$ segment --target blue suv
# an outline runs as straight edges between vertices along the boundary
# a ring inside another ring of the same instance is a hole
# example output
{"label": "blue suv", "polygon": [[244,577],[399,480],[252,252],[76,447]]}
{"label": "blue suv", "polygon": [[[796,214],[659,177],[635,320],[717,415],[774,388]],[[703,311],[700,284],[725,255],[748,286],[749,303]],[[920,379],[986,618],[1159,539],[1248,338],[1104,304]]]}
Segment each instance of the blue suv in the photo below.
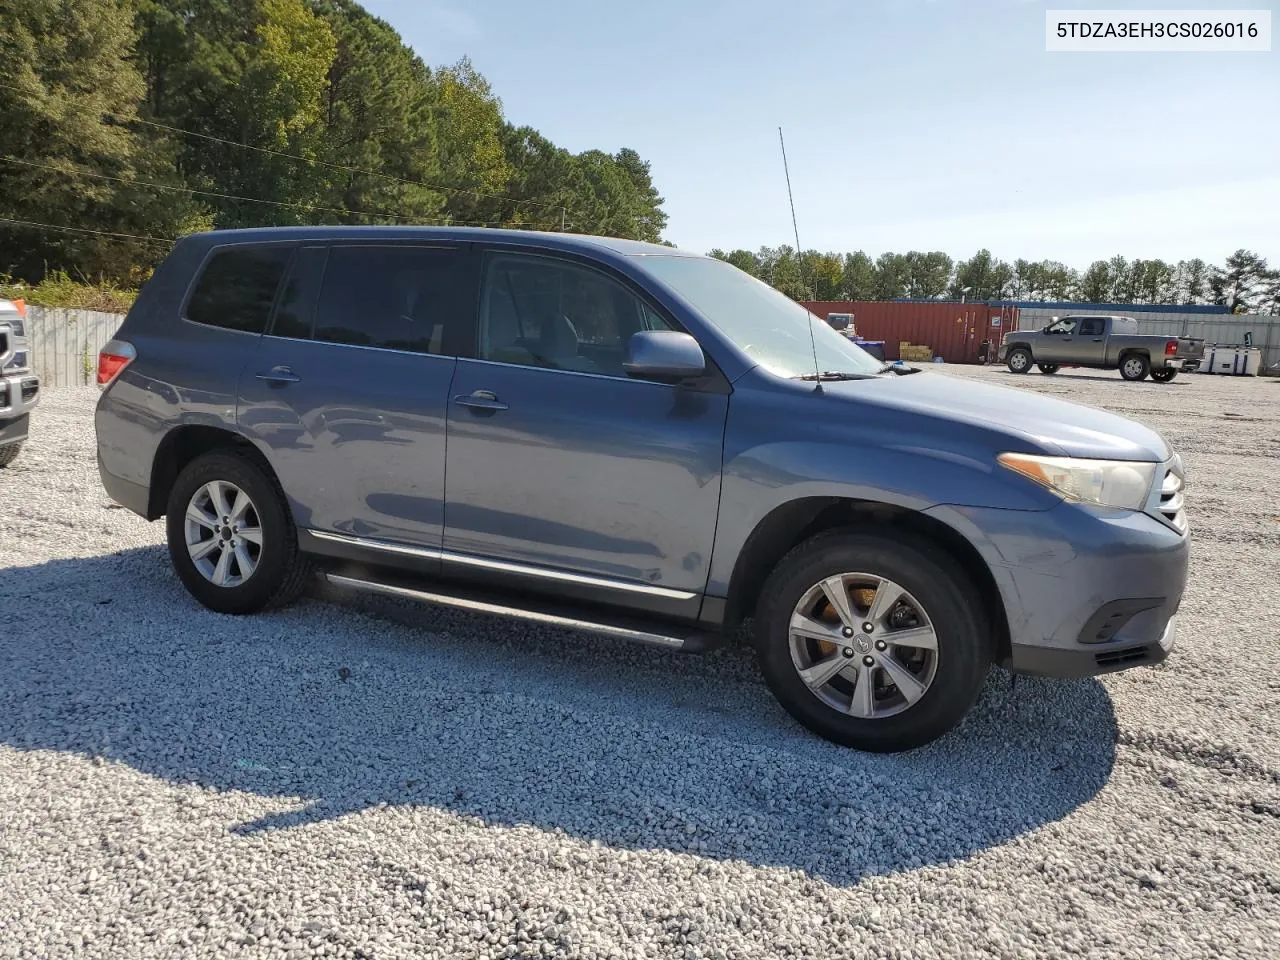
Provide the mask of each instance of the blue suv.
{"label": "blue suv", "polygon": [[992,663],[1047,676],[1078,677],[1164,660],[1171,646],[1189,558],[1180,458],[1149,428],[1103,411],[878,361],[785,296],[727,264],[667,247],[594,237],[464,229],[319,227],[215,232],[184,238],[152,278],[99,360],[98,453],[102,481],[114,500],[149,520],[165,517],[173,568],[196,599],[213,610],[242,615],[292,600],[317,573],[341,586],[427,600],[689,650],[713,647],[749,619],[763,675],[787,711],[821,737],[867,750],[892,751],[924,744],[956,726],[972,704]]}

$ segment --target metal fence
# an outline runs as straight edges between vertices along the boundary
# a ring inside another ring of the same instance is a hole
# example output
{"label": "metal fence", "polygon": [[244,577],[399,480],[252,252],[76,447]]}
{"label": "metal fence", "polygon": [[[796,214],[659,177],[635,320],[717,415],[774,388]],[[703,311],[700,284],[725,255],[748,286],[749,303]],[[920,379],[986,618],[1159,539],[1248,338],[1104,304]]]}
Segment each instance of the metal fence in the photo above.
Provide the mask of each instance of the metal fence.
{"label": "metal fence", "polygon": [[71,309],[59,309],[28,305],[26,309],[26,327],[31,349],[33,368],[45,387],[90,385],[95,383],[98,352],[112,338],[124,319],[120,314]]}
{"label": "metal fence", "polygon": [[[1268,315],[1207,315],[1191,313],[1143,313],[1134,311],[1131,315],[1137,322],[1141,334],[1164,336],[1185,336],[1205,339],[1206,344],[1244,345],[1246,332],[1252,335],[1252,345],[1261,349],[1263,370],[1267,373],[1280,374],[1280,316]],[[1041,329],[1055,316],[1066,315],[1076,311],[1059,309],[1053,310],[1032,309],[1024,307],[1019,312],[1019,329]]]}

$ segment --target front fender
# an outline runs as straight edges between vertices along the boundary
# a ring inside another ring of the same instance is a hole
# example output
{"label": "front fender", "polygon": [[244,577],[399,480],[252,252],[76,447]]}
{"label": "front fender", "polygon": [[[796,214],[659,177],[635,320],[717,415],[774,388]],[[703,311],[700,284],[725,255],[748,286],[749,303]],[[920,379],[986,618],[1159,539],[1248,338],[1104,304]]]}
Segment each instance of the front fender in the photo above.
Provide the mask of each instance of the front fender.
{"label": "front fender", "polygon": [[1045,511],[1059,504],[1061,499],[1001,467],[991,458],[979,457],[968,450],[1001,448],[1000,442],[975,442],[985,431],[941,420],[878,409],[863,422],[850,404],[814,398],[808,402],[814,418],[844,414],[837,422],[796,423],[795,407],[774,393],[736,390],[728,421],[720,508],[707,591],[712,596],[727,596],[736,562],[753,531],[776,509],[805,498],[830,498],[879,503],[921,513],[944,503],[1016,511]]}

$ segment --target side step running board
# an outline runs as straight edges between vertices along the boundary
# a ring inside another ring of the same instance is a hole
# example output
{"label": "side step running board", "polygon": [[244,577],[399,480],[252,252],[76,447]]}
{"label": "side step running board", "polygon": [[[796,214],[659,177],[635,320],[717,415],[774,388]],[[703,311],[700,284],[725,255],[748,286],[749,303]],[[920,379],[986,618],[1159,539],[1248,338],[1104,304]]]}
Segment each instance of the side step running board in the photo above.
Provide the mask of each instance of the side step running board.
{"label": "side step running board", "polygon": [[410,599],[457,608],[477,613],[509,617],[566,629],[603,635],[619,639],[683,651],[703,651],[720,645],[724,638],[693,625],[643,620],[637,617],[605,615],[593,608],[571,608],[564,604],[520,597],[521,606],[512,605],[512,598],[495,596],[462,589],[447,593],[441,590],[442,584],[432,583],[433,589],[427,589],[419,584],[368,579],[329,570],[323,574],[325,580],[336,587]]}

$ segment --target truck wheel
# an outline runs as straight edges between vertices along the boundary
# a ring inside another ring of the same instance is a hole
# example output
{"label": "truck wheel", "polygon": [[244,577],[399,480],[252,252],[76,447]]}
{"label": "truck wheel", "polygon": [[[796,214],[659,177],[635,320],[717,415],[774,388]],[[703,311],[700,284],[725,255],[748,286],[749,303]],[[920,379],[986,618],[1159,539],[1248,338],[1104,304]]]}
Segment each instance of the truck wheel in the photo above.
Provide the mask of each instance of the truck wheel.
{"label": "truck wheel", "polygon": [[1150,367],[1148,359],[1144,354],[1128,354],[1121,359],[1120,369],[1123,379],[1130,381],[1140,381],[1146,378]]}
{"label": "truck wheel", "polygon": [[1009,370],[1014,373],[1019,374],[1023,374],[1029,371],[1033,361],[1031,352],[1026,347],[1016,347],[1009,352],[1006,361]]}
{"label": "truck wheel", "polygon": [[22,447],[22,443],[18,442],[0,446],[0,468],[6,467],[14,461],[18,455]]}
{"label": "truck wheel", "polygon": [[969,580],[957,565],[912,537],[860,534],[845,530],[821,534],[796,547],[778,564],[763,588],[755,619],[755,642],[765,681],[785,709],[806,728],[835,743],[875,752],[892,752],[918,747],[956,727],[976,699],[994,657],[993,640]]}
{"label": "truck wheel", "polygon": [[166,524],[169,553],[176,572],[190,593],[205,606],[218,612],[233,614],[250,613],[289,602],[303,590],[311,567],[298,550],[296,531],[290,513],[275,483],[260,467],[245,456],[228,452],[213,452],[194,459],[178,476],[168,498]]}
{"label": "truck wheel", "polygon": [[1036,365],[1041,373],[1048,375],[1056,374],[1060,368],[1060,364],[1048,363],[1041,363]]}
{"label": "truck wheel", "polygon": [[1177,374],[1177,369],[1167,367],[1160,370],[1151,371],[1151,376],[1152,380],[1161,383],[1167,383],[1173,380]]}

